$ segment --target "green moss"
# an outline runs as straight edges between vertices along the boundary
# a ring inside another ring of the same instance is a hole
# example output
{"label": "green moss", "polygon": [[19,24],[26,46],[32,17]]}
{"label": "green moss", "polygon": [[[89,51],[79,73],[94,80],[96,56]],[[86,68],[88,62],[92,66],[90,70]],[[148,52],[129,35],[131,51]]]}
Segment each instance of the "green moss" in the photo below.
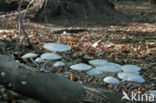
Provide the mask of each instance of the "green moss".
{"label": "green moss", "polygon": [[118,39],[117,41],[122,44],[125,43],[129,43],[133,41],[132,39],[128,38],[124,39]]}
{"label": "green moss", "polygon": [[139,38],[138,37],[138,41],[142,41],[149,40],[156,40],[156,35],[152,35],[150,36],[146,36]]}
{"label": "green moss", "polygon": [[148,39],[156,39],[156,35],[152,35],[154,36],[146,36],[143,38]]}

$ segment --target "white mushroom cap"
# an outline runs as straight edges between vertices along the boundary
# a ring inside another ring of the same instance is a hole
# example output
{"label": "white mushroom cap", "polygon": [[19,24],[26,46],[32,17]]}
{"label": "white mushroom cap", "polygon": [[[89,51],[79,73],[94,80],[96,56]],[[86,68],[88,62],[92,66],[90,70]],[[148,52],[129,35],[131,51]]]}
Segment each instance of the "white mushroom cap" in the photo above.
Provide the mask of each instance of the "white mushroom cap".
{"label": "white mushroom cap", "polygon": [[52,66],[56,67],[60,67],[65,66],[65,63],[60,61],[57,62]]}
{"label": "white mushroom cap", "polygon": [[80,64],[76,64],[69,67],[74,70],[85,71],[91,69],[92,67],[93,66],[82,63],[78,63]]}
{"label": "white mushroom cap", "polygon": [[96,66],[100,66],[103,65],[107,63],[107,61],[103,59],[94,59],[96,60],[91,60],[90,59],[89,64]]}
{"label": "white mushroom cap", "polygon": [[50,51],[55,51],[62,52],[66,51],[71,50],[71,47],[67,45],[54,43],[46,43],[43,45],[43,49],[44,48]]}
{"label": "white mushroom cap", "polygon": [[136,74],[140,74],[140,72],[136,70],[128,69],[124,69],[123,72],[131,72]]}
{"label": "white mushroom cap", "polygon": [[45,61],[44,59],[39,57],[40,58],[36,58],[35,61],[37,63],[41,63]]}
{"label": "white mushroom cap", "polygon": [[121,72],[117,74],[118,78],[119,78],[125,81],[132,81],[141,83],[145,81],[143,77],[140,75],[130,72]]}
{"label": "white mushroom cap", "polygon": [[109,63],[109,64],[118,66],[119,68],[123,67],[119,64],[115,63]]}
{"label": "white mushroom cap", "polygon": [[97,69],[103,72],[120,72],[121,70],[121,66],[119,64],[113,63],[107,63],[101,66],[96,67],[96,69]]}
{"label": "white mushroom cap", "polygon": [[118,79],[111,76],[107,76],[109,77],[106,77],[102,80],[105,82],[111,84],[119,84],[120,82]]}
{"label": "white mushroom cap", "polygon": [[38,54],[32,53],[27,53],[20,58],[24,59],[31,58],[38,56]]}
{"label": "white mushroom cap", "polygon": [[155,98],[156,96],[156,90],[151,90],[150,89],[149,94],[154,96]]}
{"label": "white mushroom cap", "polygon": [[122,70],[125,71],[140,71],[141,69],[141,68],[135,65],[128,65],[130,64],[122,66]]}
{"label": "white mushroom cap", "polygon": [[54,53],[45,53],[41,55],[41,58],[47,60],[57,60],[63,58],[59,55]]}
{"label": "white mushroom cap", "polygon": [[103,73],[103,72],[100,71],[96,69],[92,69],[88,71],[87,74],[90,75],[99,75]]}

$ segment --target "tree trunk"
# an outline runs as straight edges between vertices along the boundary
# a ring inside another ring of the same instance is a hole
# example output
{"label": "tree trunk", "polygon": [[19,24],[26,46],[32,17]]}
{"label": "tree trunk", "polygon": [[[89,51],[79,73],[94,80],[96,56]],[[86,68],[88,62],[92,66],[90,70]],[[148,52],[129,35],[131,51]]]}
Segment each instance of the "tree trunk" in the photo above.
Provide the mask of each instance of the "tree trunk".
{"label": "tree trunk", "polygon": [[[123,95],[119,93],[114,93],[110,91],[99,88],[88,86],[80,85],[72,81],[66,79],[55,74],[51,73],[49,73],[41,72],[36,69],[20,63],[18,63],[14,60],[7,56],[1,55],[0,58],[0,84],[5,86],[7,88],[24,95],[30,97],[37,99],[45,103],[120,103]],[[133,103],[135,102],[122,101],[122,103]]]}
{"label": "tree trunk", "polygon": [[151,4],[156,4],[156,0],[151,0]]}
{"label": "tree trunk", "polygon": [[[7,12],[15,10],[17,10],[18,6],[18,2],[21,0],[0,0],[0,12]],[[23,5],[22,3],[22,7],[26,7],[30,0],[24,0]]]}
{"label": "tree trunk", "polygon": [[[111,18],[115,16],[113,15],[117,15],[120,14],[116,12],[114,8],[114,4],[110,2],[107,0],[48,0],[36,14],[34,20],[46,22],[52,22],[54,23],[57,19],[58,21],[63,20],[67,20],[67,22],[70,21],[77,20],[76,24],[77,23],[87,21],[105,20],[104,18]],[[107,20],[109,19],[105,19]]]}

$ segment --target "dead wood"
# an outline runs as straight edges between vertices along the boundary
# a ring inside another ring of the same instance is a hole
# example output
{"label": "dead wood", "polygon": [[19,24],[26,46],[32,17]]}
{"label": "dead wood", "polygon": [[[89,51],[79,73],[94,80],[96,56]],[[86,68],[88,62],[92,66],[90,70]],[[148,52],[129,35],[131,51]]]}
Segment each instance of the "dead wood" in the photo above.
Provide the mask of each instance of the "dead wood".
{"label": "dead wood", "polygon": [[[49,72],[48,73],[42,72],[36,69],[20,63],[17,63],[16,61],[9,57],[1,54],[0,59],[0,84],[5,86],[7,88],[17,92],[26,96],[34,98],[39,100],[45,103],[121,103],[121,99],[123,95],[120,93],[116,93],[100,88],[88,86],[80,85],[74,82]],[[133,103],[135,102],[122,101],[122,103]]]}

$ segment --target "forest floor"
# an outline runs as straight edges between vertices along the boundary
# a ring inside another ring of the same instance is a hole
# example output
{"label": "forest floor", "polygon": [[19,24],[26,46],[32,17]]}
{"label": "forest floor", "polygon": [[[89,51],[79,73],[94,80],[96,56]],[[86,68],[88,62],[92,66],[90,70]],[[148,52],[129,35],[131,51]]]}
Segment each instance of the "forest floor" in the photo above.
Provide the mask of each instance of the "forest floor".
{"label": "forest floor", "polygon": [[[66,33],[54,34],[50,31],[60,29],[73,29],[73,27],[57,26],[53,24],[43,23],[36,23],[32,22],[27,18],[24,23],[26,31],[29,35],[30,40],[32,41],[34,46],[41,54],[47,52],[47,51],[43,49],[43,44],[47,42],[53,42],[66,44],[71,46],[72,50],[61,54],[66,65],[65,67],[57,68],[50,68],[54,64],[49,63],[47,67],[51,72],[55,73],[79,83],[85,83],[102,87],[106,89],[119,90],[140,90],[138,89],[152,90],[150,89],[156,90],[156,5],[152,5],[148,2],[124,1],[120,2],[114,2],[116,6],[115,7],[117,10],[127,15],[133,19],[120,25],[118,23],[115,25],[111,25],[101,26],[95,25],[95,27],[74,27],[74,29],[83,29],[87,29],[87,31],[76,33]],[[101,76],[89,76],[84,73],[70,72],[70,65],[82,62],[84,63],[88,63],[88,60],[95,59],[99,59],[101,58],[106,60],[110,62],[118,63],[122,65],[127,64],[133,64],[142,67],[141,74],[145,80],[145,83],[123,82],[117,85],[107,85],[103,82],[103,78],[109,75],[117,75],[115,74],[105,74]],[[5,13],[0,15],[0,42],[6,54],[12,57],[18,61],[34,67],[36,68],[40,68],[40,66],[37,66],[30,61],[24,62],[20,57],[26,53],[34,52],[30,47],[27,42],[25,36],[22,34],[18,35],[17,25],[17,11],[13,11],[15,12]],[[7,103],[8,100],[12,102],[9,103],[38,103],[38,101],[21,96],[13,92],[6,89],[2,86],[0,86],[0,103]],[[92,47],[91,45],[98,41],[99,39],[100,41],[96,47]],[[110,25],[111,21],[108,21]]]}

